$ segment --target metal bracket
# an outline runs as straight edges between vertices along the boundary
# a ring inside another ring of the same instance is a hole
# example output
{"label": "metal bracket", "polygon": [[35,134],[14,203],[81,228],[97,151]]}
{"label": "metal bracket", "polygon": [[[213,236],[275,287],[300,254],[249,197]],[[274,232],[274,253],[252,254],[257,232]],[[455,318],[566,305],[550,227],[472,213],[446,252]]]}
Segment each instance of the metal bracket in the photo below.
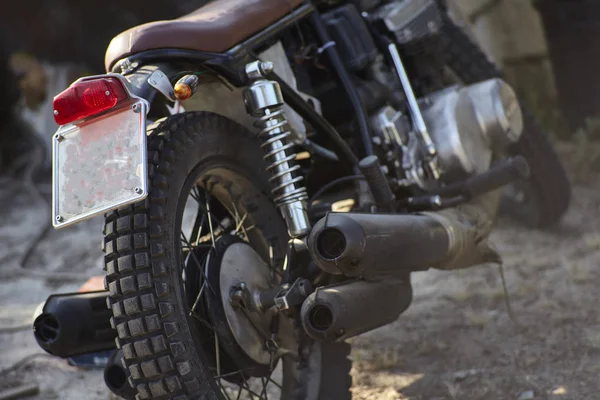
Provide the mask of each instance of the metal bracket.
{"label": "metal bracket", "polygon": [[277,340],[277,336],[279,325],[277,322],[278,315],[274,315],[271,324],[271,332],[266,331],[261,324],[260,317],[253,305],[252,296],[245,283],[241,282],[239,285],[232,288],[230,296],[230,302],[234,309],[240,310],[245,315],[264,341],[265,349],[274,356],[273,361],[277,360],[283,356],[289,356],[297,358],[297,353],[291,350],[280,346]]}
{"label": "metal bracket", "polygon": [[174,90],[173,86],[168,78],[161,70],[157,69],[150,75],[148,79],[148,83],[158,91],[164,95],[167,99],[175,103],[177,100],[174,95]]}
{"label": "metal bracket", "polygon": [[283,289],[278,293],[274,299],[274,303],[279,311],[287,310],[303,303],[306,298],[313,292],[312,284],[306,279],[298,278],[289,289]]}

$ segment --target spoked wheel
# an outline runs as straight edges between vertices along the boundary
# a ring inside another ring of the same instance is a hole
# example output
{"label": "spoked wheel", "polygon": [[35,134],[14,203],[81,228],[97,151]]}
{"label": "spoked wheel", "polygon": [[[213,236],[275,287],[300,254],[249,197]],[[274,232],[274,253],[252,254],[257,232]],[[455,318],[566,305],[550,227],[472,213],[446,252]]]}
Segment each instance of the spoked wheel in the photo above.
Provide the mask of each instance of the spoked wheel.
{"label": "spoked wheel", "polygon": [[247,210],[238,210],[230,192],[235,184],[244,179],[231,167],[208,168],[198,176],[190,176],[191,190],[183,210],[179,245],[182,269],[181,281],[189,309],[190,322],[198,333],[198,345],[207,356],[207,366],[223,396],[227,398],[277,398],[281,398],[281,393],[293,387],[294,359],[298,357],[298,343],[294,335],[293,316],[281,316],[269,311],[262,312],[242,303],[244,299],[235,297],[237,291],[246,290],[248,294],[257,294],[279,285],[283,274],[282,265],[275,265],[273,249],[257,229],[253,220],[250,225]]}
{"label": "spoked wheel", "polygon": [[119,210],[106,216],[105,239],[107,283],[113,320],[131,377],[130,382],[137,390],[139,399],[350,399],[349,348],[346,344],[318,344],[308,339],[298,322],[295,310],[278,313],[271,309],[261,310],[256,299],[259,293],[279,285],[282,278],[287,242],[287,234],[282,218],[268,196],[269,191],[259,144],[244,128],[222,117],[207,113],[188,113],[168,118],[154,129],[150,138],[150,196],[144,202]]}

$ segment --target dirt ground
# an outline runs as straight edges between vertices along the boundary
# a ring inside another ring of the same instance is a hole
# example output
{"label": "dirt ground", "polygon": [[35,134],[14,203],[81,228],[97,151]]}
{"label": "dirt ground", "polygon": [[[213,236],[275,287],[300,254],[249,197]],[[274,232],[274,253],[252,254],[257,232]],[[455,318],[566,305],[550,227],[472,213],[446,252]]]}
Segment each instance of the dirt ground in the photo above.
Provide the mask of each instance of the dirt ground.
{"label": "dirt ground", "polygon": [[[457,272],[430,271],[414,275],[415,298],[410,309],[393,324],[354,339],[354,398],[358,400],[375,399],[445,400],[512,399],[600,400],[600,311],[598,306],[600,279],[600,182],[595,182],[593,173],[580,177],[580,164],[569,162],[575,184],[572,207],[560,226],[545,232],[527,230],[508,220],[501,219],[493,238],[505,261],[504,265],[512,315],[507,310],[498,267],[484,266]],[[0,211],[0,389],[26,382],[36,382],[41,389],[37,399],[109,399],[109,395],[103,384],[100,370],[79,370],[42,353],[33,338],[29,325],[34,310],[50,293],[77,290],[86,276],[101,273],[100,221],[96,219],[64,231],[51,231],[32,254],[23,270],[17,265],[27,247],[49,218],[46,208],[25,190],[4,184],[0,190],[0,200],[4,206]],[[561,151],[569,159],[584,157],[574,146],[562,146]]]}

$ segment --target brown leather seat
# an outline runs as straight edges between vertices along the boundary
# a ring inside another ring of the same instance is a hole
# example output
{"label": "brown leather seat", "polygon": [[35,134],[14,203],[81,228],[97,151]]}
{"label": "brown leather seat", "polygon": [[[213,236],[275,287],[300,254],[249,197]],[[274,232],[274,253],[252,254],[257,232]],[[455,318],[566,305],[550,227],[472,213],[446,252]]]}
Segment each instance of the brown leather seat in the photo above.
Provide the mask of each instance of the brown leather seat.
{"label": "brown leather seat", "polygon": [[174,48],[218,53],[226,51],[253,34],[267,27],[284,16],[303,3],[303,0],[216,0],[189,14],[174,20],[152,22],[135,27],[124,32],[115,37],[109,45],[105,57],[105,66],[108,72],[115,62],[129,55],[146,50],[165,48]]}

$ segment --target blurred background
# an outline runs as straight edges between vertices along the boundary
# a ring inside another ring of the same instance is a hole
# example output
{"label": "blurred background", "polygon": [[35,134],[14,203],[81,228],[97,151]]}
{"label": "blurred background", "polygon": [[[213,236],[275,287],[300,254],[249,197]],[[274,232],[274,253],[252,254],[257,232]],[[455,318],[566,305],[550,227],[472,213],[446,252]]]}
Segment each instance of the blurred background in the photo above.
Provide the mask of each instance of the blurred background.
{"label": "blurred background", "polygon": [[[513,85],[552,138],[575,184],[572,208],[560,226],[546,232],[530,231],[502,219],[494,239],[504,257],[512,314],[508,310],[498,271],[487,266],[458,273],[432,272],[415,277],[415,302],[397,323],[354,340],[354,394],[356,399],[600,399],[600,316],[597,310],[600,256],[600,194],[595,176],[600,170],[600,48],[600,0],[455,0],[456,9],[468,24],[475,39],[504,72],[507,81]],[[51,137],[56,128],[52,114],[52,97],[82,75],[103,73],[104,50],[112,37],[123,30],[148,21],[174,18],[200,7],[200,0],[3,0],[0,5],[0,349],[0,390],[32,382],[39,388],[37,398],[109,399],[99,371],[76,368],[40,353],[29,328],[32,312],[52,292],[77,290],[88,277],[102,274],[101,223],[97,218],[63,231],[51,231],[49,212]]]}

